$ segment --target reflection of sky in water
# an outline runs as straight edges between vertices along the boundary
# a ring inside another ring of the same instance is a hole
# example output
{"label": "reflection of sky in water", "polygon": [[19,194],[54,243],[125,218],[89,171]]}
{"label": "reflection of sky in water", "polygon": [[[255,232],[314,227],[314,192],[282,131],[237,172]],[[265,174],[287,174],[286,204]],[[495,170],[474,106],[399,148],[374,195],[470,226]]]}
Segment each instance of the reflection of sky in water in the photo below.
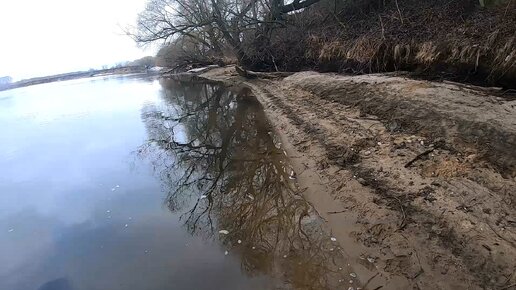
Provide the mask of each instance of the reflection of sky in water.
{"label": "reflection of sky in water", "polygon": [[0,93],[0,221],[0,289],[36,289],[45,282],[60,278],[67,279],[74,289],[184,289],[243,289],[263,289],[265,281],[255,277],[252,281],[240,274],[239,263],[225,256],[219,246],[186,235],[176,217],[163,206],[164,197],[158,180],[153,177],[150,168],[131,153],[146,140],[146,132],[140,117],[142,105],[159,102],[160,87],[157,82],[126,78],[97,79],[93,80],[79,80],[34,86]]}

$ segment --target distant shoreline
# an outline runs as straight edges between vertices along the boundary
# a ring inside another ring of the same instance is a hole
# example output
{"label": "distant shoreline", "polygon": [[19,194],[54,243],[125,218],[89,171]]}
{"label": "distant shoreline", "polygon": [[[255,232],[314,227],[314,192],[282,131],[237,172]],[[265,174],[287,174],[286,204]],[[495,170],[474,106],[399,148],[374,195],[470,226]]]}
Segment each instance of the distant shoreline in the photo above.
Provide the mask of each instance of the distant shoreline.
{"label": "distant shoreline", "polygon": [[0,85],[0,91],[10,90],[12,89],[46,83],[84,78],[107,75],[126,74],[141,73],[145,73],[149,71],[148,67],[142,66],[128,66],[124,67],[96,70],[73,72],[54,75],[48,76],[38,77],[27,79],[22,80],[8,84]]}

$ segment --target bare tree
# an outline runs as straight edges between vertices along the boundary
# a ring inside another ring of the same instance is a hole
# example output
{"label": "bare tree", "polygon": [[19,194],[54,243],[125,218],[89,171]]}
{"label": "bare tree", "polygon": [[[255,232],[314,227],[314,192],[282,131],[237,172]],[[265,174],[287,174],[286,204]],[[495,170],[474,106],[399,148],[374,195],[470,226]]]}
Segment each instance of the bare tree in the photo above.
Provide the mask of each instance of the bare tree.
{"label": "bare tree", "polygon": [[204,66],[221,60],[221,52],[210,48],[188,37],[180,36],[173,42],[160,48],[156,56],[156,62],[158,66],[167,67],[171,68],[173,70],[182,70],[190,68],[195,68],[195,66]]}
{"label": "bare tree", "polygon": [[256,31],[260,28],[270,29],[274,24],[280,24],[283,15],[303,9],[316,3],[321,0],[297,0],[287,3],[282,0],[150,0],[144,11],[139,14],[136,30],[130,33],[137,43],[144,45],[156,41],[168,43],[180,36],[191,38],[199,43],[220,53],[222,44],[226,44],[233,48],[240,62],[246,62],[247,56],[242,46],[243,33],[250,31]]}

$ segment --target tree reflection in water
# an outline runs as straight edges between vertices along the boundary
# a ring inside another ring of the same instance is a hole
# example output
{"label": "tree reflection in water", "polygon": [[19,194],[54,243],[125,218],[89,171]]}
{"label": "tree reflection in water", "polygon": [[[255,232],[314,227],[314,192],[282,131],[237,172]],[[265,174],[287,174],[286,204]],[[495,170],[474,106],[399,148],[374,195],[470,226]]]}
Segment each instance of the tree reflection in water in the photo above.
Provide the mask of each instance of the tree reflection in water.
{"label": "tree reflection in water", "polygon": [[[148,131],[149,142],[140,148],[139,155],[151,161],[167,192],[167,205],[172,212],[179,212],[187,230],[192,234],[220,238],[224,246],[240,256],[244,271],[250,274],[267,274],[285,281],[284,287],[299,289],[331,289],[349,284],[349,276],[346,272],[340,251],[321,230],[320,220],[301,196],[291,175],[288,159],[275,136],[259,102],[244,89],[235,94],[216,84],[162,80],[163,92],[163,104],[143,107],[142,118]],[[219,236],[219,229],[227,230],[229,234]]]}

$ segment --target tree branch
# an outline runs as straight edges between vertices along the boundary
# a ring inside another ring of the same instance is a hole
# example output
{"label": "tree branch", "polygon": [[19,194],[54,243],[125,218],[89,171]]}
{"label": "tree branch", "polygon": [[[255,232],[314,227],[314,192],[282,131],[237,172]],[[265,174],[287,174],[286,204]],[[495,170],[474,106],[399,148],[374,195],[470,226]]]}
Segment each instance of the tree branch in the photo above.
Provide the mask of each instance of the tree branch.
{"label": "tree branch", "polygon": [[280,8],[281,13],[287,13],[305,8],[310,6],[314,4],[319,2],[321,0],[306,0],[302,2],[299,1],[295,1],[290,4],[285,5],[281,7]]}

